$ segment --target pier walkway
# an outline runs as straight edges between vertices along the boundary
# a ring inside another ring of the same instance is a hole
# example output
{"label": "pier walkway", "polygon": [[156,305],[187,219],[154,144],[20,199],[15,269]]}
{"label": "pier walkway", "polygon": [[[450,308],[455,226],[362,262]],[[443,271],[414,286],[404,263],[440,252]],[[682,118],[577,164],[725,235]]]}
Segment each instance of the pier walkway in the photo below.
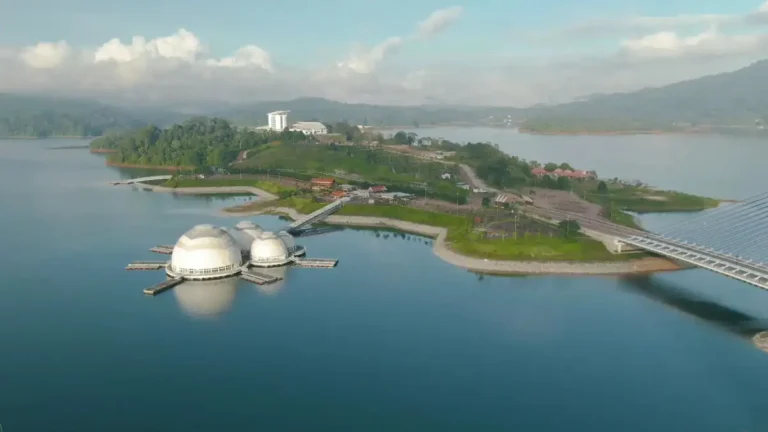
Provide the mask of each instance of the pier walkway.
{"label": "pier walkway", "polygon": [[295,259],[294,261],[295,265],[299,267],[314,268],[332,268],[338,266],[338,259],[319,259],[312,258],[308,259]]}
{"label": "pier walkway", "polygon": [[180,278],[176,278],[174,279],[169,279],[153,286],[149,288],[143,289],[145,294],[154,296],[172,288],[184,282],[184,279]]}
{"label": "pier walkway", "polygon": [[159,270],[163,268],[167,265],[167,261],[136,261],[129,264],[126,268],[126,270]]}
{"label": "pier walkway", "polygon": [[318,210],[309,214],[294,222],[285,229],[288,233],[293,234],[298,232],[302,228],[313,223],[321,220],[341,209],[345,204],[351,200],[350,198],[346,197],[333,202]]}
{"label": "pier walkway", "polygon": [[245,270],[238,276],[244,280],[259,285],[263,285],[272,283],[282,279],[282,278],[275,276],[269,275],[252,270]]}
{"label": "pier walkway", "polygon": [[130,184],[147,182],[152,181],[164,180],[168,180],[172,178],[172,175],[161,175],[157,176],[153,176],[138,178],[130,179],[115,181],[110,182],[110,184],[115,185],[126,185]]}

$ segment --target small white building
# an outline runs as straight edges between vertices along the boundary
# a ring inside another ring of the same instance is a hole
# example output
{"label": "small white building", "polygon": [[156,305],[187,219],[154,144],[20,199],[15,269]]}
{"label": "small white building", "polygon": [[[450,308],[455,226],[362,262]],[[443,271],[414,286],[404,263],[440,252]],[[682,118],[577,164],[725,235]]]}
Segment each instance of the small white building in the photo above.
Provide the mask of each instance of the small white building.
{"label": "small white building", "polygon": [[268,126],[270,130],[277,131],[283,131],[288,125],[288,115],[289,111],[276,111],[267,114],[268,118]]}
{"label": "small white building", "polygon": [[294,131],[301,132],[307,135],[323,135],[327,134],[327,129],[325,125],[319,122],[298,122],[291,126],[289,130]]}
{"label": "small white building", "polygon": [[445,173],[441,175],[441,178],[445,180],[450,180],[451,178],[451,174],[449,173]]}

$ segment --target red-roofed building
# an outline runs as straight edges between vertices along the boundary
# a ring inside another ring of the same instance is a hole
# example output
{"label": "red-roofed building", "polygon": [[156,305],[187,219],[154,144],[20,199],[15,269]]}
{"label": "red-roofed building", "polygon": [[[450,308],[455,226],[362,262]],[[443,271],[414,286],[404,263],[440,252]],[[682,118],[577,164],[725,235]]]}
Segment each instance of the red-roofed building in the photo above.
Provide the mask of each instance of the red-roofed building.
{"label": "red-roofed building", "polygon": [[534,176],[542,176],[550,174],[542,167],[535,167],[537,168],[533,168],[531,172]]}
{"label": "red-roofed building", "polygon": [[380,193],[387,192],[387,190],[386,186],[382,185],[377,185],[379,186],[372,186],[369,188],[369,192],[372,193]]}
{"label": "red-roofed building", "polygon": [[313,178],[311,181],[311,186],[313,190],[332,189],[335,185],[335,180],[332,178]]}
{"label": "red-roofed building", "polygon": [[333,200],[337,200],[339,199],[347,196],[347,194],[345,191],[341,190],[336,190],[331,193],[331,197],[335,199]]}

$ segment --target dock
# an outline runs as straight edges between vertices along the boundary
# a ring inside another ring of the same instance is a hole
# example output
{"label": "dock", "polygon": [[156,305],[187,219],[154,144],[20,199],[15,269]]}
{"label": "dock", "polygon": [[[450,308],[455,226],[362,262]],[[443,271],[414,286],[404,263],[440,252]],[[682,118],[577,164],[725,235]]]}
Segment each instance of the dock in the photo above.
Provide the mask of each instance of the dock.
{"label": "dock", "polygon": [[145,294],[154,296],[172,288],[184,282],[184,278],[178,278],[174,279],[169,279],[153,286],[149,288],[144,289]]}
{"label": "dock", "polygon": [[174,247],[169,245],[158,245],[156,246],[151,248],[150,251],[155,253],[168,255],[172,254],[173,250]]}
{"label": "dock", "polygon": [[239,277],[244,280],[259,285],[263,285],[273,283],[283,278],[274,276],[261,273],[252,270],[248,270],[242,272]]}
{"label": "dock", "polygon": [[127,265],[129,266],[124,269],[129,270],[159,270],[163,268],[167,265],[167,261],[135,261]]}
{"label": "dock", "polygon": [[294,264],[300,267],[313,268],[332,268],[337,266],[339,259],[294,259]]}

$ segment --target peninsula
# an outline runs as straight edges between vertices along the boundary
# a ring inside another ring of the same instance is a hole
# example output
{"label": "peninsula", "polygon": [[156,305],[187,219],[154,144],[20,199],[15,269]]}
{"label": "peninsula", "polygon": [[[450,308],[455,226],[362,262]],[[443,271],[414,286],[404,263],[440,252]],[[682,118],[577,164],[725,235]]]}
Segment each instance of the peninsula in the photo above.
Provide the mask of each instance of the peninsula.
{"label": "peninsula", "polygon": [[109,152],[108,163],[136,164],[180,171],[169,179],[141,187],[176,193],[254,193],[262,199],[225,211],[232,215],[279,213],[294,217],[311,212],[342,196],[353,199],[326,222],[330,223],[398,229],[435,238],[435,252],[448,262],[478,271],[510,273],[600,273],[611,274],[678,269],[675,263],[637,251],[620,253],[614,240],[594,227],[594,222],[639,229],[629,212],[696,211],[719,205],[717,200],[626,183],[616,179],[602,179],[593,171],[575,168],[566,163],[539,163],[507,155],[488,143],[460,144],[398,132],[389,138],[344,124],[328,125],[333,132],[320,136],[288,131],[261,131],[234,127],[222,119],[197,118],[164,130],[154,126],[95,139],[91,147]]}

